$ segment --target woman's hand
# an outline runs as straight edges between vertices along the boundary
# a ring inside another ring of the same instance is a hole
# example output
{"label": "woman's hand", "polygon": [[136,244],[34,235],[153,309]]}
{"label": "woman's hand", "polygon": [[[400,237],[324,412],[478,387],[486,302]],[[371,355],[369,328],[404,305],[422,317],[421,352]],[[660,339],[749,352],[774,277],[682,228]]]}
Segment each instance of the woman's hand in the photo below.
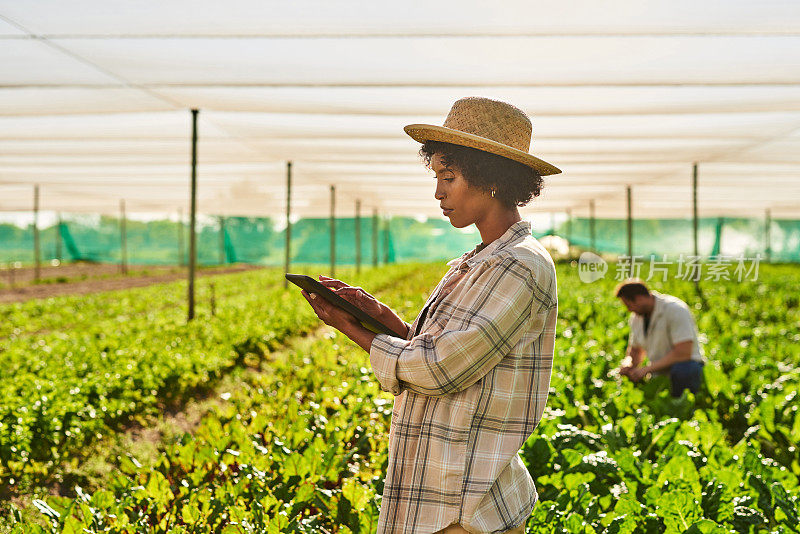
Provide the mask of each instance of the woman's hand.
{"label": "woman's hand", "polygon": [[[300,292],[307,300],[318,317],[326,324],[338,330],[347,336],[369,354],[375,334],[362,326],[359,320],[349,313],[315,294],[310,294],[304,290]],[[338,294],[344,288],[358,289],[331,278],[320,276],[321,282]],[[362,290],[363,294],[369,297],[377,303],[373,297]],[[352,301],[350,296],[347,301]],[[356,301],[352,303],[359,305]]]}
{"label": "woman's hand", "polygon": [[320,275],[320,283],[325,286],[331,289],[343,298],[368,314],[381,321],[385,312],[389,308],[382,304],[374,297],[361,288],[355,286],[351,286],[339,280]]}
{"label": "woman's hand", "polygon": [[301,293],[307,300],[318,317],[326,324],[337,329],[346,334],[351,331],[356,326],[361,327],[360,322],[352,315],[341,308],[330,303],[326,300],[313,293],[309,294],[306,290],[302,290]]}
{"label": "woman's hand", "polygon": [[407,335],[408,329],[408,325],[390,308],[379,301],[373,296],[361,288],[355,286],[351,286],[339,280],[320,275],[320,283],[331,289],[343,298],[379,321],[393,329],[396,333]]}

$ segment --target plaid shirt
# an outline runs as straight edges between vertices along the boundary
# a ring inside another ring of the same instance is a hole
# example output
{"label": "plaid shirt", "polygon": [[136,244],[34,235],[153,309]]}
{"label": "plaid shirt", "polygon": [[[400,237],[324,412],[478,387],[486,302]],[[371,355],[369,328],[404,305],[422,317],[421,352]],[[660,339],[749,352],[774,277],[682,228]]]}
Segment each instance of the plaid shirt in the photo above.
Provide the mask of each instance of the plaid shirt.
{"label": "plaid shirt", "polygon": [[[378,526],[378,533],[433,533],[455,522],[473,533],[502,532],[522,524],[529,516],[538,497],[534,483],[517,452],[539,423],[547,398],[552,367],[557,309],[556,273],[550,255],[532,235],[530,222],[520,220],[484,249],[472,251],[448,263],[450,269],[434,291],[423,312],[410,327],[407,340],[378,334],[371,345],[370,360],[382,390],[396,394],[390,430],[388,464]],[[413,335],[422,319],[421,334]]]}

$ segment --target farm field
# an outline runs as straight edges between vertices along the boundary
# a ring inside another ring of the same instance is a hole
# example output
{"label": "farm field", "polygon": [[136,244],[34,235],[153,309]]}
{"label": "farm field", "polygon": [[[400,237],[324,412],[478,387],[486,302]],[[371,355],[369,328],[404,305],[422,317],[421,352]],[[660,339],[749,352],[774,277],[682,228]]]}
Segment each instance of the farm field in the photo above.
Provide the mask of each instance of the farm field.
{"label": "farm field", "polygon": [[[42,266],[40,280],[35,280],[35,269],[31,267],[16,269],[0,266],[0,304],[70,295],[86,294],[126,289],[186,279],[186,267],[168,266],[130,266],[127,273],[123,274],[119,265],[77,262],[53,266]],[[197,276],[202,277],[251,270],[259,267],[241,264],[222,266],[204,266],[197,269]]]}
{"label": "farm field", "polygon": [[[199,284],[197,308],[199,319],[186,326],[185,282],[153,286],[143,289],[27,302],[0,307],[0,346],[5,372],[0,387],[0,489],[4,495],[19,493],[28,485],[60,480],[53,467],[77,454],[86,444],[183,398],[236,366],[253,363],[291,336],[299,335],[316,326],[317,320],[301,296],[284,290],[282,274],[273,270],[221,277]],[[364,283],[376,287],[407,275],[414,267],[399,266],[364,274]]]}
{"label": "farm field", "polygon": [[[292,351],[276,352],[282,344],[312,330],[318,322],[298,291],[284,292],[279,271],[264,270],[215,278],[215,314],[210,314],[210,285],[201,284],[201,319],[186,326],[183,282],[119,292],[0,306],[0,357],[5,371],[0,386],[0,492],[18,499],[57,480],[62,465],[79,461],[86,445],[183,400],[240,367],[260,370],[243,376],[239,388],[223,392],[222,402],[193,432],[161,445],[159,458],[145,464],[134,456],[120,456],[117,473],[105,480],[79,480],[66,496],[50,496],[29,503],[42,513],[36,519],[4,504],[5,529],[15,532],[322,532],[375,532],[393,398],[379,390],[365,353],[340,335],[307,336]],[[800,387],[800,271],[796,266],[762,265],[757,281],[702,281],[700,298],[691,283],[675,279],[651,284],[655,289],[678,296],[691,305],[705,342],[707,390],[674,401],[658,379],[637,387],[615,373],[627,342],[627,311],[612,297],[613,278],[582,284],[573,265],[559,265],[559,317],[553,378],[545,416],[521,453],[541,492],[528,532],[795,532],[798,523],[800,487],[798,391]],[[442,264],[394,266],[365,271],[358,280],[345,270],[339,276],[373,291],[410,322],[445,269]]]}

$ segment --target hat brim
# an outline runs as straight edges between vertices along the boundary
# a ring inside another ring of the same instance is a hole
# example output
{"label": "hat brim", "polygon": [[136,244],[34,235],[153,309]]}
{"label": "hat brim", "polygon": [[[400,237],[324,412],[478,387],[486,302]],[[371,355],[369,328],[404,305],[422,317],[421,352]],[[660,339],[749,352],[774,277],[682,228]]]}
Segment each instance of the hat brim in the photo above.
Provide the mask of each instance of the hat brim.
{"label": "hat brim", "polygon": [[404,131],[412,138],[421,143],[428,141],[439,141],[469,147],[488,152],[519,162],[536,170],[542,176],[551,175],[561,173],[560,169],[528,153],[483,137],[440,126],[424,124],[412,124],[404,127]]}

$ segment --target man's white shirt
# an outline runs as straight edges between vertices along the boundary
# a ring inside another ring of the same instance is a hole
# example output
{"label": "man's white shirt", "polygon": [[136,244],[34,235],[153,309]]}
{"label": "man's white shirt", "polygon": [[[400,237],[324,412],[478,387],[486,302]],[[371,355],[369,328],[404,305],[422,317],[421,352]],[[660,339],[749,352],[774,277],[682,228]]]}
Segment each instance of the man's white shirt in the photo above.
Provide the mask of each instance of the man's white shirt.
{"label": "man's white shirt", "polygon": [[697,328],[690,309],[684,301],[673,296],[650,291],[655,298],[655,302],[646,335],[644,325],[644,316],[631,313],[629,347],[639,347],[646,351],[648,359],[651,363],[655,363],[669,353],[676,344],[686,341],[692,341],[692,348],[691,359],[703,363],[704,359],[702,348],[699,343]]}

